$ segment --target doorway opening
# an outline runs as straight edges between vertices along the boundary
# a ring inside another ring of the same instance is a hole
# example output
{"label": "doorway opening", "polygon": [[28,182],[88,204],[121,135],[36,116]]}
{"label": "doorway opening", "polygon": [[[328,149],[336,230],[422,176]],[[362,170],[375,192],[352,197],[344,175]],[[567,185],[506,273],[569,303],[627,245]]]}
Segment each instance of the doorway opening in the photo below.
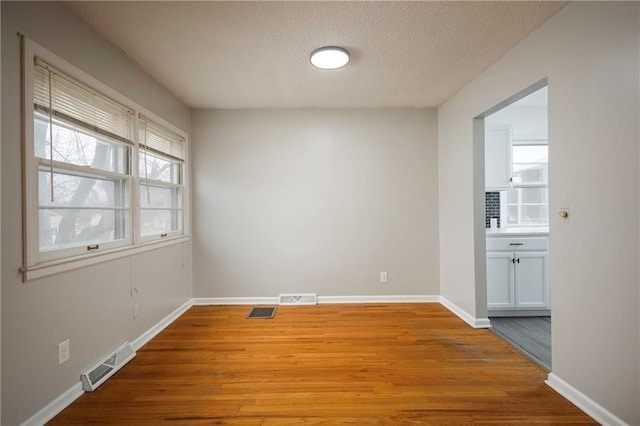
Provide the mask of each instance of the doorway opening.
{"label": "doorway opening", "polygon": [[493,108],[484,115],[486,267],[486,282],[487,312],[493,331],[546,369],[551,371],[551,304],[549,274],[549,244],[548,107],[547,84],[546,79]]}

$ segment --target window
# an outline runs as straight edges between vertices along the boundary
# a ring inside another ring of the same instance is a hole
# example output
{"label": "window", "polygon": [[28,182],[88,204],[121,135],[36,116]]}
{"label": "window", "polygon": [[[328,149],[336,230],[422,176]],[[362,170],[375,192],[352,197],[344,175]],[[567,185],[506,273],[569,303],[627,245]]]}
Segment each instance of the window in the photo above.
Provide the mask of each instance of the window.
{"label": "window", "polygon": [[25,149],[25,230],[26,244],[23,273],[52,264],[91,257],[118,249],[134,248],[142,243],[185,235],[184,219],[186,136],[179,130],[32,42],[25,41],[24,81]]}
{"label": "window", "polygon": [[144,239],[155,236],[164,237],[168,235],[181,232],[183,212],[182,204],[183,180],[184,138],[163,128],[152,121],[141,115],[139,122],[139,138],[142,151],[139,155],[140,195],[140,236]]}
{"label": "window", "polygon": [[37,170],[38,202],[38,250],[40,260],[48,260],[82,254],[94,250],[113,248],[129,244],[131,240],[131,219],[130,205],[131,179],[130,164],[132,141],[132,112],[127,108],[100,95],[36,57],[33,70],[33,148]]}
{"label": "window", "polygon": [[548,146],[544,144],[536,144],[514,141],[512,149],[512,188],[507,193],[506,200],[507,226],[548,226]]}

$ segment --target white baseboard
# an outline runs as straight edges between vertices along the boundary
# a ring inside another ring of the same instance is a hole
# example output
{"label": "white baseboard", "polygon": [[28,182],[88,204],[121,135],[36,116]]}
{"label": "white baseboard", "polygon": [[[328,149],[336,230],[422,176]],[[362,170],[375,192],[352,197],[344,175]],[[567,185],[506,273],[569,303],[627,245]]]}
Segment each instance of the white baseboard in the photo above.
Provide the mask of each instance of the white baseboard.
{"label": "white baseboard", "polygon": [[[372,303],[440,303],[440,296],[424,295],[377,295],[375,296],[318,296],[318,304],[325,304]],[[199,306],[202,305],[245,305],[268,304],[279,304],[279,297],[214,297],[212,298],[193,298],[193,305]]]}
{"label": "white baseboard", "polygon": [[318,296],[318,304],[340,304],[363,303],[439,303],[440,299],[440,296],[424,295],[375,295],[371,296]]}
{"label": "white baseboard", "polygon": [[81,381],[80,381],[52,401],[23,423],[22,426],[39,426],[44,425],[72,403],[84,393]]}
{"label": "white baseboard", "polygon": [[440,296],[440,303],[461,319],[472,327],[477,329],[484,328],[491,328],[491,324],[488,318],[476,318],[471,315],[461,308],[443,296]]}
{"label": "white baseboard", "polygon": [[178,318],[192,306],[193,306],[193,299],[189,299],[189,300],[172,312],[133,341],[132,344],[133,348],[137,351],[174,321]]}
{"label": "white baseboard", "polygon": [[208,305],[250,305],[273,304],[278,304],[280,298],[276,297],[217,297],[197,298],[193,298],[193,305],[197,306]]}
{"label": "white baseboard", "polygon": [[602,425],[609,426],[627,426],[629,425],[596,402],[553,373],[549,373],[548,378],[545,383],[569,401],[575,405],[596,421]]}

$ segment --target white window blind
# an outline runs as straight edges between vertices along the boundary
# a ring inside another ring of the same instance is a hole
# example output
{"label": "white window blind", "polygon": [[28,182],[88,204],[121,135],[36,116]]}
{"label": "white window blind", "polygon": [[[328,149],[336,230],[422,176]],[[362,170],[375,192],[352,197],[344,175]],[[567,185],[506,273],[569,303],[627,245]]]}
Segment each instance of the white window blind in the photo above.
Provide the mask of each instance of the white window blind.
{"label": "white window blind", "polygon": [[93,130],[106,136],[128,143],[132,143],[132,129],[133,113],[130,109],[76,81],[45,62],[36,56],[34,66],[33,90],[34,94],[34,105],[35,109]]}
{"label": "white window blind", "polygon": [[143,115],[139,113],[139,121],[138,132],[139,142],[145,149],[163,155],[182,161],[185,159],[185,139],[181,136],[173,132],[154,122]]}

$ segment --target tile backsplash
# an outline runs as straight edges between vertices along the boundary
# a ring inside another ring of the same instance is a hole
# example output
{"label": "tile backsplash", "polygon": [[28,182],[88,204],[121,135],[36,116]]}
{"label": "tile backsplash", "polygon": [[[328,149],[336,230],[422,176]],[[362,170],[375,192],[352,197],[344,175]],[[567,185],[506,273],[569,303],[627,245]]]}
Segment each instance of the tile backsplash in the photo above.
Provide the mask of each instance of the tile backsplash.
{"label": "tile backsplash", "polygon": [[498,227],[501,227],[500,212],[500,193],[496,191],[496,192],[485,192],[486,212],[486,225],[485,223],[486,228],[490,228],[490,218],[497,218]]}

